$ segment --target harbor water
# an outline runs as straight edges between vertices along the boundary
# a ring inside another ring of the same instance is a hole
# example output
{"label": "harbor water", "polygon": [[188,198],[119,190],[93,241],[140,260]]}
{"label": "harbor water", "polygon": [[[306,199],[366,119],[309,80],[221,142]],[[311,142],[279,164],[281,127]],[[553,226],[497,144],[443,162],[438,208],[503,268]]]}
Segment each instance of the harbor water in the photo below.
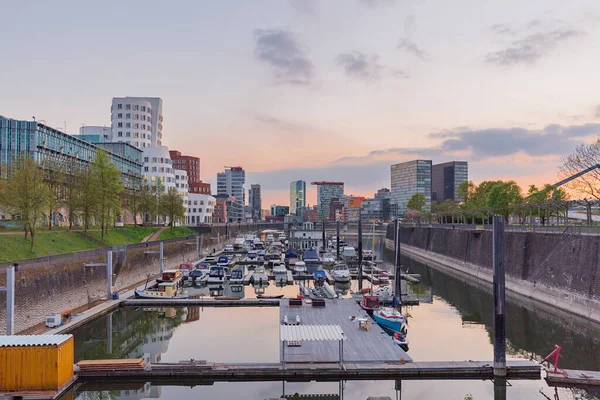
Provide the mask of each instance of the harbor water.
{"label": "harbor water", "polygon": [[[175,362],[192,359],[219,362],[279,362],[279,311],[277,307],[246,308],[188,308],[121,308],[111,314],[97,319],[74,332],[76,359],[134,358],[142,357],[151,362]],[[295,395],[332,395],[331,399],[364,400],[370,397],[412,399],[600,399],[600,394],[580,389],[556,389],[548,387],[543,380],[523,381],[509,381],[506,387],[495,386],[492,381],[462,380],[405,380],[401,381],[289,382],[220,382],[192,387],[179,385],[177,381],[170,382],[168,386],[154,386],[150,383],[121,383],[115,384],[79,383],[66,395],[81,399],[129,399],[158,398],[166,400],[185,399],[270,399],[291,398]],[[404,307],[409,316],[409,354],[415,361],[492,360],[493,301],[490,288],[475,286],[403,256],[402,263],[410,272],[421,274],[421,284],[406,285],[406,290],[421,300],[419,306]],[[507,357],[540,360],[558,344],[563,346],[562,368],[600,370],[600,327],[565,315],[554,315],[531,304],[518,304],[509,298],[507,302]],[[204,289],[206,294],[256,298],[257,291],[251,286],[233,289],[225,284]],[[298,285],[277,286],[272,283],[267,288],[258,288],[258,293],[296,297]],[[384,250],[382,240],[375,240],[377,259],[385,259],[383,266],[391,271],[392,265],[387,262],[392,253]],[[363,286],[368,287],[371,283],[364,281]],[[350,284],[356,289],[357,282]]]}

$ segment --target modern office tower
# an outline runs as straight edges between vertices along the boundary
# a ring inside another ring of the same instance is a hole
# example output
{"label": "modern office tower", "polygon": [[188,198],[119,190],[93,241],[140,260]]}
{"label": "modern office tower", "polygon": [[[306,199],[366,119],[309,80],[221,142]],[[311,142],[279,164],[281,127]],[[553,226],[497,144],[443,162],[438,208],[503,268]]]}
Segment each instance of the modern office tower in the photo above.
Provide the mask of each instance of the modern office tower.
{"label": "modern office tower", "polygon": [[317,194],[318,216],[318,220],[326,220],[330,219],[330,210],[329,208],[332,198],[342,199],[344,195],[344,182],[330,182],[319,181],[310,183],[317,186]]}
{"label": "modern office tower", "polygon": [[396,164],[391,166],[391,196],[393,204],[397,205],[397,215],[401,217],[407,210],[407,206],[408,202],[413,195],[419,193],[424,195],[426,201],[425,210],[430,210],[431,206],[431,178],[432,160],[414,160],[412,161]]}
{"label": "modern office tower", "polygon": [[258,184],[252,184],[249,191],[249,201],[251,218],[255,221],[261,221],[261,209],[262,205],[261,196],[261,186]]}
{"label": "modern office tower", "polygon": [[244,182],[245,184],[245,171],[239,165],[234,167],[225,167],[225,171],[217,174],[217,195],[223,195],[234,196],[239,204],[243,207],[245,203]]}
{"label": "modern office tower", "polygon": [[305,206],[306,208],[306,182],[302,180],[290,182],[290,214],[298,215]]}
{"label": "modern office tower", "polygon": [[432,200],[435,201],[442,202],[449,199],[456,202],[461,202],[465,199],[460,198],[458,194],[458,188],[461,183],[468,181],[468,162],[464,161],[453,161],[445,163],[437,164],[432,166],[432,171],[431,175],[432,181]]}

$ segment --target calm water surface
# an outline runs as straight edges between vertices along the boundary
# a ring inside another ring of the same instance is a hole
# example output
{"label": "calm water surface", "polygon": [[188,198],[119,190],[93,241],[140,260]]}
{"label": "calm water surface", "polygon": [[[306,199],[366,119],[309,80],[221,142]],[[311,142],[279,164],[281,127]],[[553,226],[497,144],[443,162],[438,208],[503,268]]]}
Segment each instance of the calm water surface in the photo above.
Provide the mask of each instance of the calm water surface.
{"label": "calm water surface", "polygon": [[[90,359],[142,357],[149,361],[174,362],[191,359],[228,362],[279,362],[278,333],[279,311],[276,307],[254,308],[189,308],[120,309],[75,331],[76,359]],[[510,381],[505,396],[495,393],[494,383],[487,381],[405,381],[400,382],[388,381],[363,381],[292,383],[272,382],[222,383],[196,387],[174,386],[156,386],[134,383],[123,386],[97,385],[82,385],[69,394],[79,398],[128,399],[159,398],[167,400],[184,399],[273,399],[298,393],[302,395],[327,394],[350,400],[381,396],[406,399],[463,399],[470,394],[473,399],[600,399],[600,393],[589,393],[583,390],[549,388],[544,381]],[[407,285],[406,290],[421,298],[421,305],[407,308],[409,315],[410,356],[417,361],[470,360],[493,360],[493,350],[491,342],[493,302],[489,289],[476,287],[405,257],[402,264],[411,271],[422,275],[422,285]],[[555,316],[535,308],[535,304],[519,305],[509,300],[507,304],[507,345],[510,358],[540,357],[550,352],[556,342],[564,346],[562,364],[565,368],[600,369],[600,329],[592,324],[563,316]],[[252,286],[237,288],[216,286],[198,291],[206,294],[253,298],[257,293]],[[279,287],[272,284],[263,290],[267,294],[282,294],[293,298],[298,292],[298,285]],[[376,240],[379,258],[391,256]]]}

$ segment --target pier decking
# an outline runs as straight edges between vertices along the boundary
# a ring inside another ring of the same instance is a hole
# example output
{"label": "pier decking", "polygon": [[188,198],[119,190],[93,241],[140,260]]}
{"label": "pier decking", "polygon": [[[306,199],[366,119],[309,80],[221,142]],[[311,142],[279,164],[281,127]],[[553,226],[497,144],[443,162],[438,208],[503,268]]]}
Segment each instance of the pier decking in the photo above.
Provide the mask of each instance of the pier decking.
{"label": "pier decking", "polygon": [[571,370],[566,369],[559,372],[554,372],[550,370],[547,370],[545,379],[549,386],[570,387],[576,386],[577,387],[596,386],[596,387],[600,386],[600,371],[593,371]]}
{"label": "pier decking", "polygon": [[[373,363],[369,362],[346,362],[343,367],[339,363],[297,364],[266,363],[262,364],[224,364],[204,362],[198,363],[162,363],[148,364],[144,370],[124,370],[76,371],[79,380],[86,382],[108,380],[115,383],[120,379],[125,379],[129,382],[136,380],[145,380],[157,384],[167,380],[172,384],[176,382],[181,384],[214,381],[276,381],[281,380],[292,381],[321,380],[385,380],[478,379],[493,379],[493,371],[492,362],[472,361],[450,362],[410,362],[406,363],[386,362]],[[525,360],[507,361],[507,378],[540,380],[540,364]]]}
{"label": "pier decking", "polygon": [[[359,330],[357,321],[351,321],[350,317],[367,317],[367,313],[352,299],[344,300],[327,300],[324,307],[314,307],[306,303],[301,307],[290,307],[287,301],[281,301],[280,312],[281,321],[286,314],[290,318],[299,314],[302,325],[340,325],[346,337],[343,346],[343,360],[350,362],[404,362],[412,360],[408,354],[393,342],[392,338],[369,317],[370,331]],[[285,347],[285,363],[304,362],[330,362],[338,360],[339,356],[338,342],[318,341],[302,341],[300,347]]]}

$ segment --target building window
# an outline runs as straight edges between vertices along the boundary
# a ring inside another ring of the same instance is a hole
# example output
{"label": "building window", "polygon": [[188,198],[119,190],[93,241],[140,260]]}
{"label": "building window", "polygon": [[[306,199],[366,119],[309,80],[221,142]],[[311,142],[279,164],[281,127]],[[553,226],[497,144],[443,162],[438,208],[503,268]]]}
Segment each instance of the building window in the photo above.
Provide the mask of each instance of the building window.
{"label": "building window", "polygon": [[119,103],[117,106],[117,109],[122,109],[122,104]]}
{"label": "building window", "polygon": [[126,119],[130,119],[131,118],[131,114],[129,113],[126,114]]}
{"label": "building window", "polygon": [[152,172],[157,172],[157,167],[152,167]]}
{"label": "building window", "polygon": [[157,157],[152,157],[152,162],[155,163],[157,162]]}
{"label": "building window", "polygon": [[160,172],[162,173],[166,172],[165,171],[164,167],[160,167]]}
{"label": "building window", "polygon": [[141,109],[141,111],[146,111],[146,107],[144,106],[142,106]]}
{"label": "building window", "polygon": [[144,157],[144,162],[149,162],[149,157]]}
{"label": "building window", "polygon": [[123,118],[123,114],[122,113],[118,113],[117,118],[122,119]]}
{"label": "building window", "polygon": [[149,167],[144,167],[144,172],[149,172]]}
{"label": "building window", "polygon": [[146,139],[146,135],[144,132],[142,135],[142,138]]}
{"label": "building window", "polygon": [[126,127],[125,125],[126,128],[131,128],[131,124],[130,123],[126,123]]}
{"label": "building window", "polygon": [[121,131],[118,132],[118,137],[123,137],[123,132]]}
{"label": "building window", "polygon": [[120,128],[124,127],[122,126],[124,125],[120,122],[116,125]]}
{"label": "building window", "polygon": [[126,137],[131,137],[131,132],[126,132]]}
{"label": "building window", "polygon": [[144,122],[146,120],[146,116],[144,115],[143,114],[141,118]]}

